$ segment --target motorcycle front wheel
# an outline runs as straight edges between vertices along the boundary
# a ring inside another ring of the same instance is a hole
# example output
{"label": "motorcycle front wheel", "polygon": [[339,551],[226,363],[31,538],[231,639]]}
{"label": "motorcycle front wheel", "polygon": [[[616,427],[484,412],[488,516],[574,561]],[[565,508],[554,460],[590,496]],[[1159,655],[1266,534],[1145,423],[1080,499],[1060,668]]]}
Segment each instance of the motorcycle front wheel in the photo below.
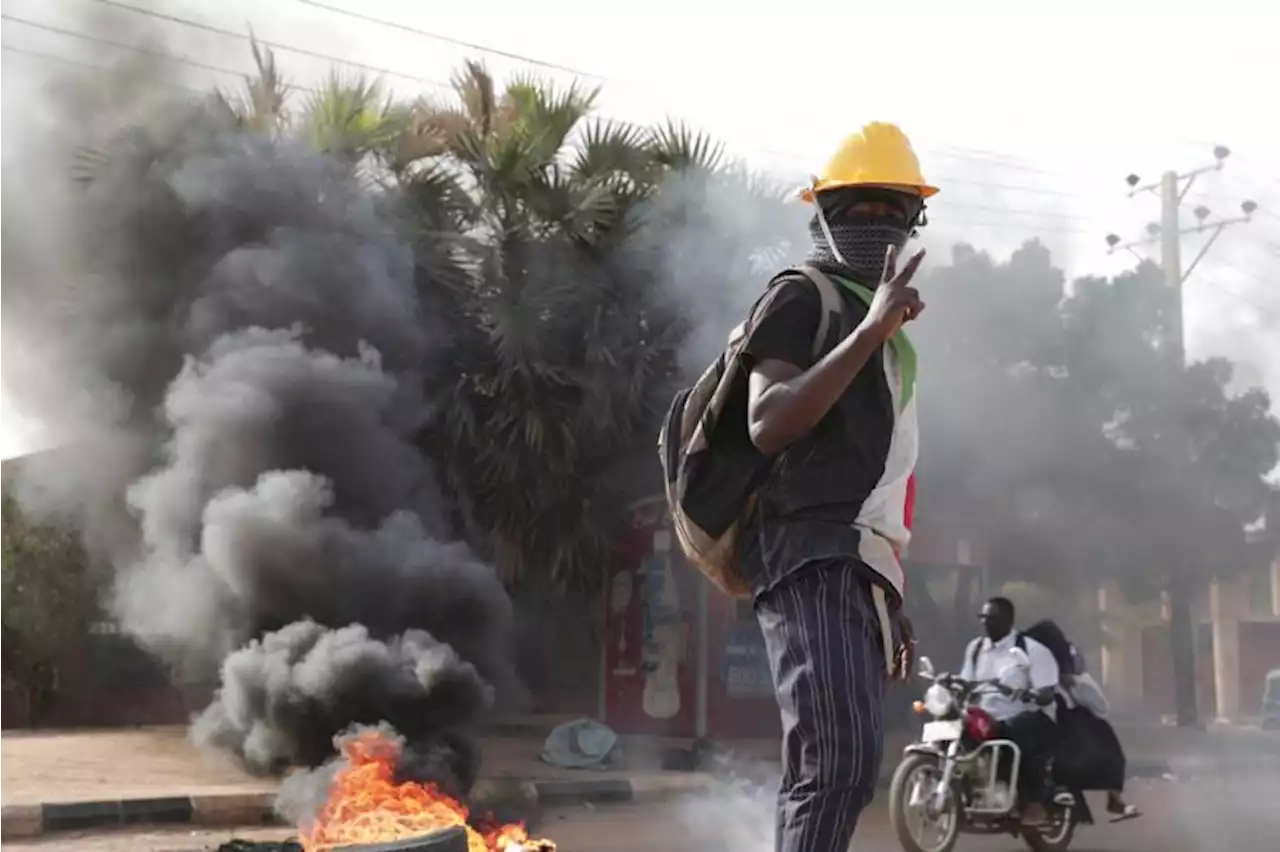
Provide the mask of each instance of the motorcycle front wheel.
{"label": "motorcycle front wheel", "polygon": [[922,754],[912,754],[906,756],[896,769],[890,784],[889,795],[890,819],[898,839],[905,852],[951,852],[959,837],[960,821],[957,811],[958,803],[952,791],[948,791],[941,813],[931,814],[928,803],[940,780],[939,761],[933,756]]}

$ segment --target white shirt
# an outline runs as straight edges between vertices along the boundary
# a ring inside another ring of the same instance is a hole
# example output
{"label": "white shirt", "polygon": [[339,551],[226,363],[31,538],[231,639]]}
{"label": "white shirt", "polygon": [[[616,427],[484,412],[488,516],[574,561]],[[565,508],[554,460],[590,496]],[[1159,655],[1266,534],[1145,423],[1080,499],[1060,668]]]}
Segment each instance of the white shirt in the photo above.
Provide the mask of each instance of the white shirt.
{"label": "white shirt", "polygon": [[[1017,646],[1017,632],[1013,631],[994,644],[987,636],[975,639],[967,646],[960,677],[965,680],[985,680],[999,678],[1001,684],[1011,689],[1038,690],[1048,687],[1057,687],[1059,682],[1059,667],[1048,648],[1032,639],[1023,636],[1025,650],[1030,662],[1030,671],[1019,670],[1013,664],[1012,650]],[[984,691],[980,697],[980,706],[998,720],[1003,720],[1034,708],[1035,706],[992,691]],[[1052,704],[1039,709],[1051,718],[1056,718],[1056,707]],[[978,649],[976,666],[972,664],[975,648]]]}

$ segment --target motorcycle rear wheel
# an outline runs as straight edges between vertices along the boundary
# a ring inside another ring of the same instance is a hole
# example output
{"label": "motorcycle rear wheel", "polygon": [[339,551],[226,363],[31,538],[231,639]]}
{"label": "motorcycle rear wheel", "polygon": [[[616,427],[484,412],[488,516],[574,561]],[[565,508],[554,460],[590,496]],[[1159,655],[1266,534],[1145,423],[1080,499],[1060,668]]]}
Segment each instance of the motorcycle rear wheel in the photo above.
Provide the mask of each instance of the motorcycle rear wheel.
{"label": "motorcycle rear wheel", "polygon": [[1032,852],[1066,852],[1072,842],[1076,825],[1075,808],[1067,808],[1062,812],[1061,821],[1043,833],[1039,828],[1023,828],[1021,832],[1023,841]]}
{"label": "motorcycle rear wheel", "polygon": [[950,811],[941,818],[949,818],[945,832],[937,842],[924,846],[911,829],[907,814],[913,789],[918,777],[927,774],[936,779],[940,771],[939,762],[935,757],[923,754],[911,754],[906,756],[898,766],[890,783],[889,796],[890,821],[904,852],[951,852],[958,839],[960,831],[960,816],[956,811],[958,803],[953,794],[949,796]]}

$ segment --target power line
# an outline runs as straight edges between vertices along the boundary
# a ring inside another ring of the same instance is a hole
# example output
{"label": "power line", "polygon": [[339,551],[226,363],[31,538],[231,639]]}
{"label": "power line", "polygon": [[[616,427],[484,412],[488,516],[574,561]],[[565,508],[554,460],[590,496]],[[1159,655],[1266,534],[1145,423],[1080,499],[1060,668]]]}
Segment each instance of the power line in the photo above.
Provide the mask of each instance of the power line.
{"label": "power line", "polygon": [[1248,238],[1276,257],[1280,257],[1280,245],[1272,242],[1263,237],[1252,234],[1248,234]]}
{"label": "power line", "polygon": [[[75,67],[79,70],[99,72],[112,70],[109,66],[86,62],[14,45],[5,44],[0,46],[3,51],[21,56],[39,59],[47,62]],[[183,91],[202,96],[207,95],[207,92],[177,83],[161,82],[161,86]]]}
{"label": "power line", "polygon": [[[464,47],[484,53],[500,56],[529,64],[617,85],[610,77],[522,54],[504,50],[425,30],[400,22],[377,17],[315,0],[296,0],[303,4],[377,25]],[[1009,156],[1000,152],[977,149],[944,148],[933,150],[940,156],[972,162],[978,162],[1006,169],[1044,175],[1052,175],[1060,173],[1011,162]],[[786,158],[807,161],[795,153],[760,148],[761,153],[782,156]],[[1006,189],[1029,191],[1044,191],[1040,188],[1014,187],[999,187]],[[983,182],[968,181],[977,185],[989,185]]]}
{"label": "power line", "polygon": [[[538,66],[608,83],[617,83],[607,76],[574,68],[527,55],[504,50],[425,30],[400,22],[377,17],[317,0],[297,0],[299,3],[380,26],[397,30]],[[943,148],[932,151],[942,156],[1017,171],[1047,175],[1060,173],[1011,162],[1011,157],[1004,153],[979,149]],[[1085,197],[1077,193],[1057,191],[1041,187],[1028,187],[965,179],[950,178],[948,182],[987,187],[1009,191],[1070,197]],[[810,159],[794,153],[775,149],[761,148],[760,153],[807,163]]]}
{"label": "power line", "polygon": [[1009,155],[1000,152],[963,147],[947,147],[949,148],[932,149],[932,152],[941,156],[991,165],[1010,170],[1050,176],[1059,176],[1063,175],[1062,171],[1045,169],[1012,162],[1008,160]]}
{"label": "power line", "polygon": [[609,78],[552,62],[500,49],[421,29],[402,23],[376,17],[352,10],[313,0],[297,0],[303,4],[377,25],[410,33],[430,39],[463,47],[484,53],[495,55],[537,66],[598,80],[602,82],[613,82]]}
{"label": "power line", "polygon": [[19,55],[36,58],[47,61],[80,67],[87,70],[102,71],[111,69],[107,66],[76,60],[9,44],[2,44],[0,50]]}
{"label": "power line", "polygon": [[1215,290],[1257,310],[1262,315],[1270,319],[1280,319],[1280,314],[1275,313],[1276,308],[1262,304],[1245,295],[1223,286],[1219,283],[1206,278],[1201,273],[1193,273],[1191,277]]}
{"label": "power line", "polygon": [[[201,69],[235,76],[243,78],[247,76],[244,72],[205,63],[157,50],[115,41],[22,19],[7,13],[0,13],[0,17],[19,23],[70,37],[119,49],[132,51]],[[1088,221],[1083,217],[1059,213],[953,201],[947,201],[946,207],[980,210],[1017,216],[1027,216],[1074,221]],[[972,227],[983,227],[1071,233],[1086,233],[1085,229],[1041,226],[1015,220],[1004,222],[974,222],[949,217],[949,221]],[[46,59],[82,65],[88,68],[109,70],[108,66],[90,65],[51,55],[41,55]],[[292,88],[314,93],[316,89],[294,84]],[[199,90],[184,86],[178,87],[197,94],[204,94]]]}
{"label": "power line", "polygon": [[934,202],[939,209],[946,209],[950,207],[958,207],[1031,216],[1036,216],[1053,219],[1084,222],[1091,221],[1088,217],[1052,211],[1028,210],[992,205],[988,205],[945,199]]}
{"label": "power line", "polygon": [[246,77],[246,73],[206,63],[152,48],[117,41],[19,17],[10,13],[0,12],[0,18],[29,27],[68,37],[152,56],[170,61],[175,61],[193,67],[214,72]]}
{"label": "power line", "polygon": [[[1083,194],[1040,187],[1010,184],[948,176],[942,176],[948,183],[997,189],[1004,191],[1022,192],[1068,198],[1086,198]],[[798,163],[812,164],[811,158],[796,153],[768,148],[757,148],[759,152]],[[947,155],[955,158],[998,167],[1008,167],[1004,163],[988,160],[957,152],[951,152]],[[943,149],[930,149],[932,153],[948,153]]]}
{"label": "power line", "polygon": [[153,10],[144,9],[116,0],[90,0],[97,3],[136,14],[161,20],[248,42],[254,41],[266,47],[335,63],[372,72],[410,80],[431,86],[448,88],[446,84],[420,76],[403,73],[390,69],[349,60],[301,47],[256,38],[250,34],[246,34],[205,23]]}
{"label": "power line", "polygon": [[1219,258],[1215,261],[1226,266],[1250,278],[1261,285],[1266,286],[1267,282],[1258,274],[1248,269],[1241,267],[1233,261],[1226,258]]}
{"label": "power line", "polygon": [[[420,29],[403,23],[375,17],[315,0],[297,0],[304,4],[371,23],[462,46],[481,52],[499,55],[534,65],[612,83],[608,76],[588,72],[529,56],[495,48]],[[259,44],[276,49],[417,82],[451,92],[453,86],[442,81],[345,59],[305,48],[259,39]],[[225,36],[250,41],[252,36],[179,16],[140,8],[117,0],[90,0],[108,6]],[[956,149],[938,149],[933,152],[953,158],[1011,170],[1047,174],[1052,172],[1010,162],[1011,156],[1000,152],[975,150],[971,153]],[[1083,194],[1047,188],[954,177],[947,177],[948,183],[979,187],[998,190],[1068,198],[1086,198]],[[777,149],[757,148],[757,152],[809,164],[810,158]],[[985,154],[989,159],[974,154]]]}
{"label": "power line", "polygon": [[[70,37],[155,56],[192,67],[240,77],[247,76],[242,72],[157,50],[103,38],[5,14],[6,19]],[[114,0],[92,0],[107,6],[245,41],[253,41],[253,36],[182,17],[140,8]],[[260,39],[259,44],[272,48],[417,81],[436,87],[452,88],[443,82],[343,59],[322,52]],[[1079,221],[1086,221],[1083,217],[1049,211],[1038,211],[947,200],[945,206],[978,209],[1011,214]],[[948,182],[1008,191],[1071,197],[1082,197],[1075,193],[1063,192],[1043,187],[1033,187],[960,178],[948,178]],[[380,25],[405,29],[423,36],[451,41],[482,51],[503,53],[486,47],[419,30],[394,22],[377,19],[309,0],[298,0],[318,7],[367,19]],[[1015,167],[1005,156],[1002,160],[985,160],[968,153],[942,151],[947,156],[1006,168]],[[521,55],[512,55],[522,60],[579,74],[583,72]],[[797,154],[761,148],[761,153],[769,153],[798,161],[804,159]],[[999,223],[983,223],[983,226],[1000,227]],[[1012,221],[1007,227],[1026,227]],[[985,152],[994,157],[1003,156],[996,152]],[[296,86],[307,91],[316,91],[304,86]],[[604,80],[603,75],[588,75]],[[601,115],[605,120],[619,120]],[[1025,171],[1042,171],[1025,167]]]}
{"label": "power line", "polygon": [[[1001,222],[977,221],[958,218],[948,218],[946,225],[953,225],[957,227],[988,228],[1027,232],[1088,233],[1087,229],[1067,227],[1038,225],[1034,223],[1013,221]],[[29,56],[47,61],[99,72],[111,70],[109,66],[91,63],[11,45],[3,45],[3,51]],[[986,209],[997,212],[1033,214],[1037,211],[1022,211],[1006,208],[987,207]],[[208,92],[177,84],[165,84],[202,96]],[[167,57],[180,62],[186,61],[180,57]]]}
{"label": "power line", "polygon": [[958,228],[963,227],[1003,229],[1012,231],[1017,230],[1036,233],[1060,233],[1083,234],[1093,233],[1090,229],[1065,226],[1050,226],[1028,222],[1018,222],[1014,221],[998,222],[976,221],[959,218],[949,218],[940,223],[937,227],[945,229],[953,225]]}

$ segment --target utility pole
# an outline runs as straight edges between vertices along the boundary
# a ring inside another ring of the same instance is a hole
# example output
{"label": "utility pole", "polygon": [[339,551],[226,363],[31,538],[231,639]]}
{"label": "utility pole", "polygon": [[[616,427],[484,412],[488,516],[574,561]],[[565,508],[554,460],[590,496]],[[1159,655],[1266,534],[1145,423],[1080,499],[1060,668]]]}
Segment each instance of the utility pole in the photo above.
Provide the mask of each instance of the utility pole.
{"label": "utility pole", "polygon": [[[1213,149],[1214,163],[1185,173],[1165,171],[1157,183],[1139,186],[1141,179],[1135,174],[1128,175],[1129,197],[1145,192],[1157,193],[1161,201],[1161,222],[1148,225],[1146,238],[1122,244],[1119,236],[1110,233],[1106,238],[1110,252],[1126,250],[1143,259],[1135,250],[1138,246],[1159,242],[1161,249],[1161,267],[1172,299],[1174,319],[1170,342],[1179,368],[1185,365],[1185,327],[1182,290],[1185,282],[1224,230],[1231,225],[1249,222],[1258,205],[1250,199],[1240,204],[1242,215],[1208,221],[1212,211],[1201,204],[1192,210],[1198,224],[1182,229],[1180,222],[1180,208],[1189,190],[1200,175],[1221,170],[1231,151],[1220,144]],[[1192,614],[1193,586],[1188,565],[1173,564],[1169,573],[1168,596],[1177,724],[1181,727],[1198,727],[1195,627]],[[1184,273],[1181,262],[1181,241],[1184,236],[1206,232],[1210,235]]]}
{"label": "utility pole", "polygon": [[[1128,250],[1140,259],[1145,259],[1134,250],[1138,247],[1159,242],[1161,247],[1161,266],[1175,307],[1175,320],[1171,342],[1180,362],[1185,363],[1185,350],[1182,289],[1185,282],[1225,229],[1232,225],[1250,222],[1258,205],[1250,199],[1240,203],[1242,215],[1208,221],[1212,211],[1201,204],[1192,210],[1198,224],[1183,229],[1180,224],[1180,208],[1187,194],[1200,175],[1222,170],[1231,150],[1224,146],[1216,146],[1213,152],[1215,163],[1182,174],[1172,171],[1165,171],[1158,182],[1140,186],[1140,177],[1132,173],[1125,179],[1130,187],[1129,198],[1148,191],[1157,194],[1161,201],[1161,221],[1147,225],[1147,237],[1122,244],[1119,235],[1109,234],[1106,238],[1110,253],[1120,250]],[[1211,234],[1184,273],[1181,263],[1181,237],[1207,232]]]}

